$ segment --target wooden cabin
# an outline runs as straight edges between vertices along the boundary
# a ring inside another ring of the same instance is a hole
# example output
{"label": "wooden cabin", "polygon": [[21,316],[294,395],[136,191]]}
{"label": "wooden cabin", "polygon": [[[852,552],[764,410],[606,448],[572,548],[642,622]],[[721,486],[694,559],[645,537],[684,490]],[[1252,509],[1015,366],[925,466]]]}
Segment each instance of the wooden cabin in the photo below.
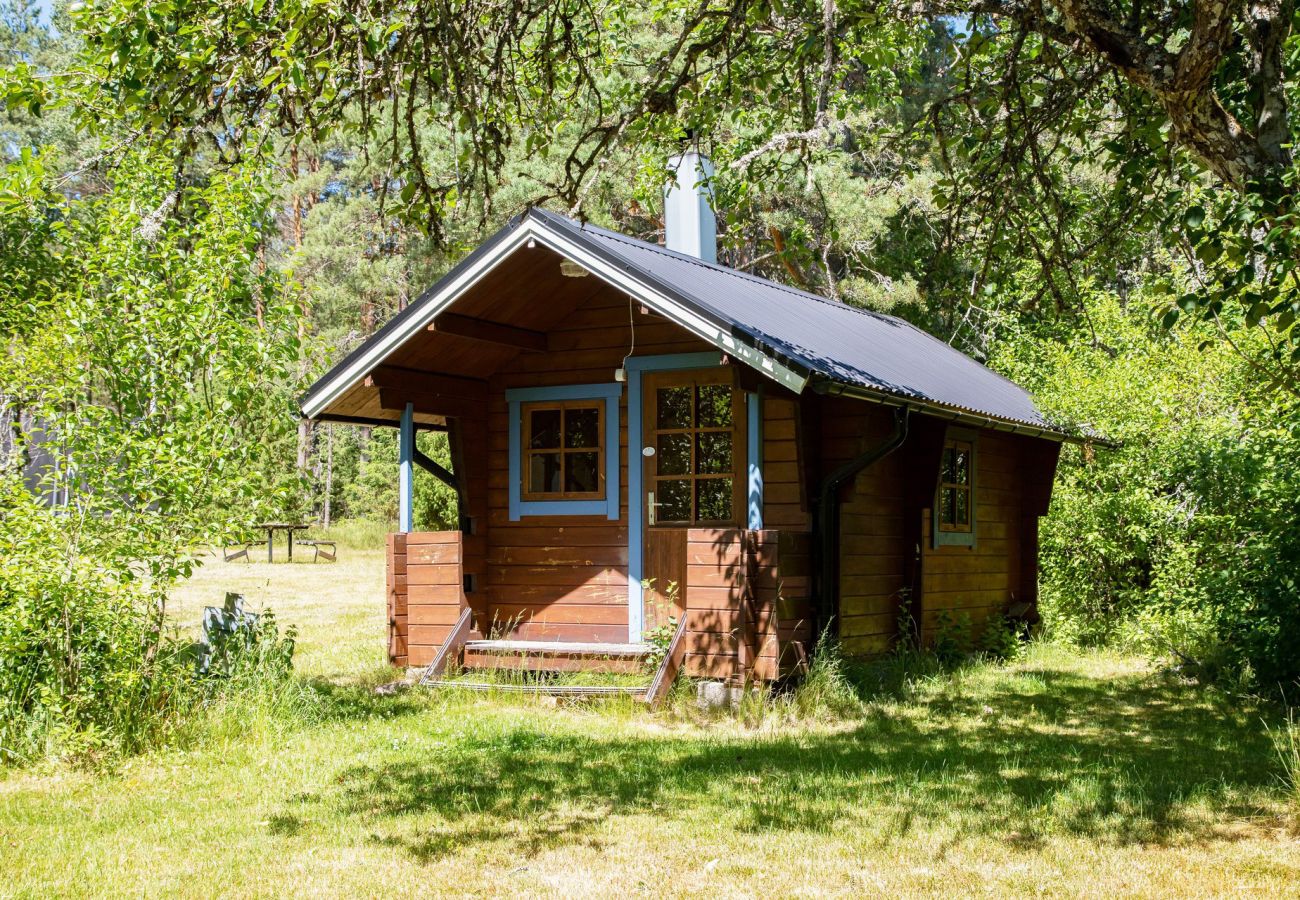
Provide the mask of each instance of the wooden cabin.
{"label": "wooden cabin", "polygon": [[[976,631],[991,613],[1035,618],[1038,520],[1047,510],[1060,443],[1073,437],[1050,424],[1023,389],[903,320],[849,306],[715,264],[708,198],[693,182],[706,176],[705,162],[687,153],[666,202],[668,246],[659,246],[533,208],[508,224],[316,383],[302,403],[312,419],[400,428],[400,524],[388,543],[389,657],[396,666],[475,665],[509,652],[547,669],[637,665],[648,631],[671,624],[673,665],[695,676],[742,682],[774,680],[799,670],[819,633],[830,628],[849,654],[880,654],[910,628],[929,638],[943,616],[967,617]],[[412,477],[418,465],[456,489],[460,513],[459,530],[421,533],[412,529]],[[414,440],[419,430],[445,430],[451,451],[450,471],[423,457]]]}

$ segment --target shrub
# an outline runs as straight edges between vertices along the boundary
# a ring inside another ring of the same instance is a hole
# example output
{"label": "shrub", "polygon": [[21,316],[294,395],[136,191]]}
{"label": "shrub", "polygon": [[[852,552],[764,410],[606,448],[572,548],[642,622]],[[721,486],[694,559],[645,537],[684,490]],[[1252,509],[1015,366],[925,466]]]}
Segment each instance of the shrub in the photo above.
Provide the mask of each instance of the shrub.
{"label": "shrub", "polygon": [[282,283],[259,267],[256,255],[272,198],[252,172],[236,165],[180,189],[167,155],[132,150],[114,169],[112,190],[88,199],[59,223],[57,279],[41,288],[48,302],[24,317],[25,333],[0,355],[0,420],[12,424],[12,437],[0,444],[0,753],[7,762],[42,756],[133,752],[167,739],[210,690],[195,677],[188,647],[163,631],[167,591],[196,565],[192,549],[243,533],[251,522],[277,514],[295,477],[267,464],[266,447],[280,444],[293,427],[283,400],[290,360],[295,352],[295,302]]}
{"label": "shrub", "polygon": [[982,655],[995,660],[1012,660],[1020,655],[1023,645],[1024,629],[1003,614],[996,614],[987,619],[977,645],[978,652]]}
{"label": "shrub", "polygon": [[1202,334],[1169,334],[1160,330],[1138,297],[1124,304],[1100,294],[1090,301],[1093,331],[1060,341],[1021,331],[1004,344],[1001,367],[1034,388],[1041,402],[1070,421],[1087,424],[1122,444],[1116,449],[1064,448],[1051,508],[1040,531],[1042,573],[1041,608],[1048,634],[1075,643],[1115,643],[1138,648],[1205,679],[1254,690],[1275,691],[1300,679],[1300,585],[1300,532],[1293,526],[1300,505],[1300,404],[1261,387],[1247,357],[1260,350],[1258,333],[1234,332],[1234,346],[1217,339],[1201,347]]}

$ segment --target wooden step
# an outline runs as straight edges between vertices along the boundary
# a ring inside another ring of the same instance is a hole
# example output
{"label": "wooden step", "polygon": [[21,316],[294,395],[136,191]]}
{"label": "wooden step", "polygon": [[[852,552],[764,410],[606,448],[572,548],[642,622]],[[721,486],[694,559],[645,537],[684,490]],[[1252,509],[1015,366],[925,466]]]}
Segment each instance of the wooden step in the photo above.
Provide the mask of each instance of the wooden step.
{"label": "wooden step", "polygon": [[512,640],[472,640],[465,643],[462,658],[462,667],[470,670],[493,669],[521,669],[535,671],[594,671],[616,673],[634,673],[641,670],[642,662],[650,649],[646,644]]}
{"label": "wooden step", "polygon": [[459,679],[438,679],[427,683],[428,687],[438,689],[457,689],[477,692],[533,694],[548,696],[616,696],[625,695],[640,699],[646,698],[650,684],[621,686],[605,685],[571,685],[538,683],[534,684],[520,684],[485,682],[476,682]]}

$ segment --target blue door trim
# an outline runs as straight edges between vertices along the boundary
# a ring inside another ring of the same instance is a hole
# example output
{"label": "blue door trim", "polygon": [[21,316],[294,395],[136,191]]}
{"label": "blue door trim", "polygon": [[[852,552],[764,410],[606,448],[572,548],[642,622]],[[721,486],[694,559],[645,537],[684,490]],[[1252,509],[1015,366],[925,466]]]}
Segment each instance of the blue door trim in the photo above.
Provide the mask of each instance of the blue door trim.
{"label": "blue door trim", "polygon": [[748,527],[752,530],[761,530],[763,526],[763,481],[762,458],[762,416],[763,394],[760,388],[760,392],[746,393],[748,462]]}
{"label": "blue door trim", "polygon": [[[620,517],[619,399],[622,391],[621,383],[605,383],[550,386],[508,389],[504,392],[508,404],[509,428],[509,481],[508,500],[510,521],[518,521],[524,516],[570,515],[585,516],[605,515],[608,520],[617,521]],[[605,401],[605,433],[604,438],[606,499],[586,500],[522,501],[521,496],[521,403],[541,401],[599,400]]]}
{"label": "blue door trim", "polygon": [[643,596],[643,528],[645,495],[643,479],[642,373],[647,372],[710,368],[721,365],[721,352],[708,352],[631,357],[624,362],[628,380],[628,532],[629,537],[628,556],[629,565],[628,588],[629,641],[635,643],[641,640],[644,621]]}
{"label": "blue door trim", "polygon": [[399,428],[399,533],[410,533],[413,529],[413,468],[415,445],[415,432],[413,404],[408,402],[402,411]]}

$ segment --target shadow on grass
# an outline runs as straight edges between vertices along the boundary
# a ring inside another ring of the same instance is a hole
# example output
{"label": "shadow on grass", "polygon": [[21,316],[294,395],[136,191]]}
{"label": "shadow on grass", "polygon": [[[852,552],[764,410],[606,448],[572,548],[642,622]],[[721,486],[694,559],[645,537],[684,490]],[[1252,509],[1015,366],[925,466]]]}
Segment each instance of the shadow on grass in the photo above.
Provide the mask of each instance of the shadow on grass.
{"label": "shadow on grass", "polygon": [[591,737],[571,727],[489,718],[433,751],[343,770],[325,800],[366,821],[378,844],[396,847],[425,862],[485,841],[518,856],[579,841],[599,844],[599,822],[613,814],[653,814],[679,826],[759,833],[789,831],[838,832],[885,844],[916,829],[941,827],[955,838],[996,835],[1010,846],[1031,849],[1047,834],[1079,835],[1113,845],[1225,839],[1213,822],[1261,812],[1253,803],[1273,782],[1271,749],[1255,715],[1208,700],[1204,694],[1178,682],[1143,676],[1104,680],[1061,669],[1006,674],[972,692],[942,688],[907,705],[876,708],[853,730],[715,739],[679,735],[629,738]]}

